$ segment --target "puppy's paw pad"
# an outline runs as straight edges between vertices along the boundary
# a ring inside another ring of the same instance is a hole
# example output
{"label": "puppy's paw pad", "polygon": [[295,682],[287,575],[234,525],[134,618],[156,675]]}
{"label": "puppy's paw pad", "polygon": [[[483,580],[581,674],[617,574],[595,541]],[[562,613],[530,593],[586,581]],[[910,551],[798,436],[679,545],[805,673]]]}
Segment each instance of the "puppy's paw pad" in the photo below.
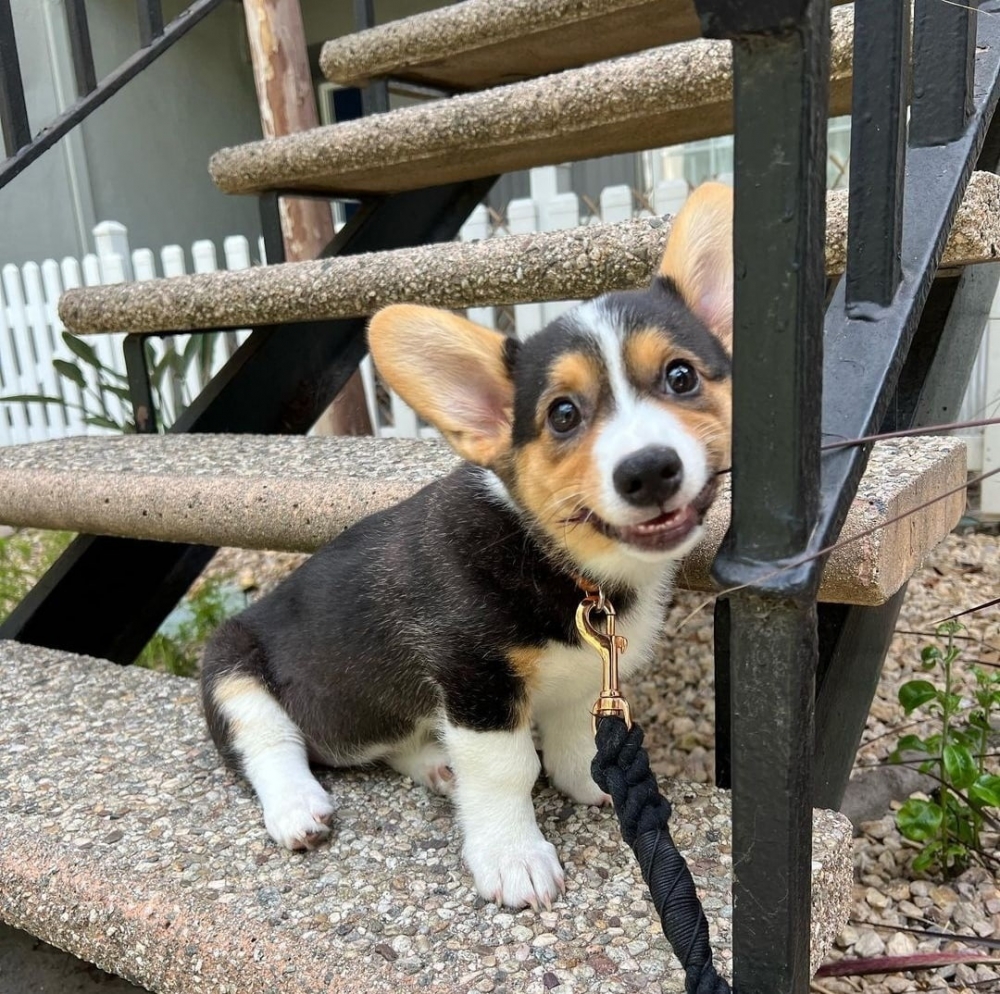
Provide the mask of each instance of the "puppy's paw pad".
{"label": "puppy's paw pad", "polygon": [[335,810],[329,797],[317,782],[290,792],[281,802],[280,807],[276,805],[265,812],[265,825],[269,834],[279,845],[292,850],[307,850],[316,848],[329,836],[334,817]]}
{"label": "puppy's paw pad", "polygon": [[515,909],[529,906],[536,910],[551,908],[552,904],[565,890],[563,871],[553,846],[543,839],[527,844],[474,853],[466,846],[466,858],[472,870],[477,888],[482,896],[499,904]]}
{"label": "puppy's paw pad", "polygon": [[427,786],[439,794],[448,796],[453,793],[455,786],[455,777],[453,771],[449,766],[443,764],[432,768],[428,771],[427,780]]}

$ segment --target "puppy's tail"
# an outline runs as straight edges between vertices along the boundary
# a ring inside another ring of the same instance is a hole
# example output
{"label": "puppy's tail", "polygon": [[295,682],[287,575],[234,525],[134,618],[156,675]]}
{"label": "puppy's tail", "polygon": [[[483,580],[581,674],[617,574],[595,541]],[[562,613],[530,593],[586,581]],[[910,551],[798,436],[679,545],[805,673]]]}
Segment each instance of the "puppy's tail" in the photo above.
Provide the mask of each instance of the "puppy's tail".
{"label": "puppy's tail", "polygon": [[242,772],[242,758],[235,748],[229,721],[224,714],[222,705],[236,693],[251,688],[254,684],[263,692],[270,693],[268,674],[269,668],[266,652],[252,631],[236,617],[226,621],[218,628],[207,644],[204,652],[201,679],[203,706],[210,734],[217,748],[227,765],[238,772]]}

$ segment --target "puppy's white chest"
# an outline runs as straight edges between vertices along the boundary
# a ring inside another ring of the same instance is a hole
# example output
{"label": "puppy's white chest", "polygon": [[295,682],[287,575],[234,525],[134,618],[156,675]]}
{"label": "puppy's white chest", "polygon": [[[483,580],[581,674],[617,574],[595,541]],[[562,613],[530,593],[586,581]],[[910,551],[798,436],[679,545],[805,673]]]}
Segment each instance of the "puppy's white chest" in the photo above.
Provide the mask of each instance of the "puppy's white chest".
{"label": "puppy's white chest", "polygon": [[[550,643],[539,662],[532,695],[532,708],[536,713],[577,698],[598,697],[602,683],[602,659],[592,647],[585,645],[573,647],[558,643]],[[618,615],[616,633],[625,636],[628,642],[627,650],[619,656],[619,674],[624,681],[648,664],[663,626],[665,597],[655,590],[641,594],[629,611]]]}

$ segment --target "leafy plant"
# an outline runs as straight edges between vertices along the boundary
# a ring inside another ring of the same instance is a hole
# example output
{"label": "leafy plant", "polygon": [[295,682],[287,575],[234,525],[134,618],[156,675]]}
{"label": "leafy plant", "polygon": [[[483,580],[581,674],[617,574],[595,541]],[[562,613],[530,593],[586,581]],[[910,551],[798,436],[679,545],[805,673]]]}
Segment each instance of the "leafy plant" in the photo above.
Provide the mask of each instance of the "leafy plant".
{"label": "leafy plant", "polygon": [[940,721],[940,731],[923,738],[913,734],[902,736],[889,760],[901,763],[907,752],[925,756],[918,769],[937,778],[939,786],[932,799],[910,798],[897,813],[897,826],[904,837],[920,844],[922,848],[913,862],[913,870],[956,874],[967,868],[972,858],[982,853],[980,833],[989,809],[1000,809],[1000,777],[987,772],[985,765],[992,715],[1000,709],[1000,674],[973,667],[977,687],[969,704],[954,689],[955,666],[961,655],[955,637],[964,627],[954,620],[939,625],[935,632],[945,643],[944,650],[933,644],[925,646],[920,654],[923,671],[940,670],[944,681],[943,689],[926,679],[911,680],[900,687],[897,696],[907,715],[919,712]]}
{"label": "leafy plant", "polygon": [[198,584],[145,647],[136,664],[143,667],[167,672],[182,676],[193,676],[197,674],[201,651],[206,640],[223,621],[245,606],[243,599],[225,579],[207,578]]}
{"label": "leafy plant", "polygon": [[[53,367],[63,385],[61,397],[41,394],[20,394],[0,397],[0,402],[51,404],[80,413],[86,425],[127,433],[135,433],[135,424],[127,375],[105,365],[89,342],[63,331],[62,338],[75,360],[53,359]],[[168,339],[159,358],[154,357],[149,341],[145,344],[150,383],[162,428],[164,411],[172,410],[178,415],[192,400],[188,386],[188,372],[192,365],[198,370],[197,381],[203,388],[210,378],[213,353],[218,333],[191,335],[183,350],[178,351],[172,341]],[[64,387],[70,383],[92,402],[84,405],[68,399],[73,394]],[[111,397],[117,398],[127,414],[123,420],[118,413],[118,406],[111,403]]]}

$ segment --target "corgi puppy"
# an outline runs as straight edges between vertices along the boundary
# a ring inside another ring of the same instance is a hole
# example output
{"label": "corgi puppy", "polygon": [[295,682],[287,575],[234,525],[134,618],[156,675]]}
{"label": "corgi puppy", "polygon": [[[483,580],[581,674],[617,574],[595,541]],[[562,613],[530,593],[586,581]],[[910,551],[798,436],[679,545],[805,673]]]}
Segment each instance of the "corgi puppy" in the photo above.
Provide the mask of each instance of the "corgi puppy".
{"label": "corgi puppy", "polygon": [[[336,805],[310,772],[310,763],[339,767],[383,761],[417,782],[453,797],[464,839],[463,854],[480,895],[513,908],[549,906],[563,889],[563,872],[555,849],[537,827],[531,794],[542,765],[556,788],[583,805],[608,801],[590,776],[594,747],[590,709],[601,687],[601,660],[579,637],[574,616],[585,590],[598,585],[617,610],[617,630],[630,644],[621,661],[623,678],[651,659],[678,562],[700,540],[702,519],[713,498],[718,470],[728,468],[731,404],[729,347],[732,322],[732,200],[729,188],[708,183],[694,192],[676,219],[658,275],[647,290],[607,294],[569,310],[524,343],[450,313],[421,306],[393,305],[376,314],[370,324],[370,352],[387,383],[441,433],[466,463],[411,498],[355,524],[319,551],[279,587],[219,628],[204,653],[203,696],[209,729],[223,757],[257,792],[269,836],[289,849],[313,849],[332,829]],[[543,761],[537,757],[532,728],[537,727]]]}

